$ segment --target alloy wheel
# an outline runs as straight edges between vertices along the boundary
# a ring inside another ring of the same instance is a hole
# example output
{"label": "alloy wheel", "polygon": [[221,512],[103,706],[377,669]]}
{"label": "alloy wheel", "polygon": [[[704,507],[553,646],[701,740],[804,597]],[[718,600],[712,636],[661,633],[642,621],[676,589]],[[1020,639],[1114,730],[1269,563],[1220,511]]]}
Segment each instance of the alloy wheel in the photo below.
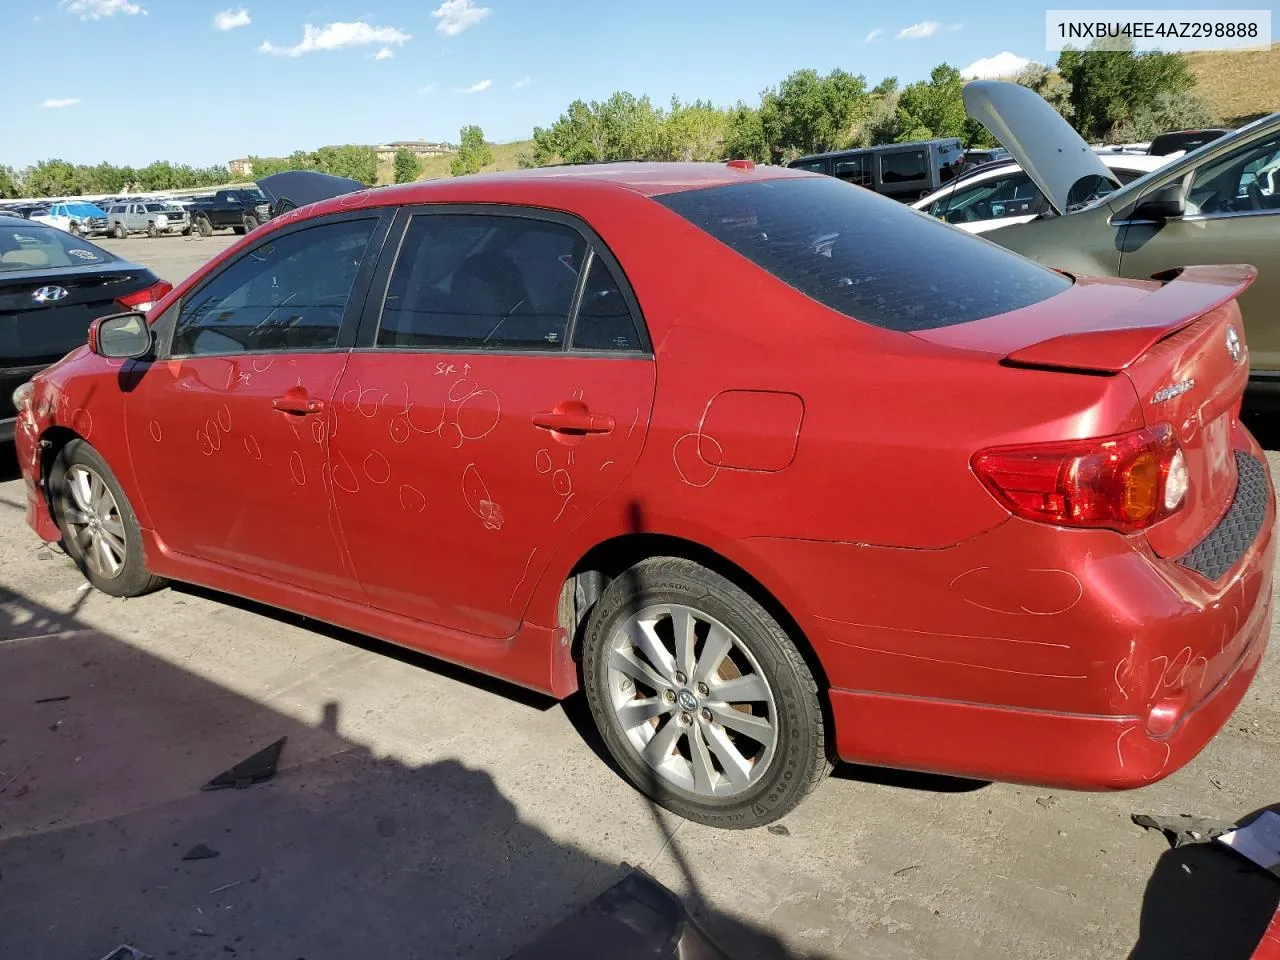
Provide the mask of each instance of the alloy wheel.
{"label": "alloy wheel", "polygon": [[706,613],[685,605],[672,603],[650,606],[626,618],[609,639],[607,659],[607,686],[610,704],[629,744],[649,768],[671,785],[704,798],[732,798],[756,784],[769,768],[778,744],[777,710],[772,690],[753,654],[733,631]]}
{"label": "alloy wheel", "polygon": [[113,579],[121,574],[127,557],[127,547],[123,520],[118,504],[110,489],[99,474],[90,468],[77,464],[70,467],[65,477],[70,498],[65,507],[65,520],[71,536],[91,571],[101,578]]}

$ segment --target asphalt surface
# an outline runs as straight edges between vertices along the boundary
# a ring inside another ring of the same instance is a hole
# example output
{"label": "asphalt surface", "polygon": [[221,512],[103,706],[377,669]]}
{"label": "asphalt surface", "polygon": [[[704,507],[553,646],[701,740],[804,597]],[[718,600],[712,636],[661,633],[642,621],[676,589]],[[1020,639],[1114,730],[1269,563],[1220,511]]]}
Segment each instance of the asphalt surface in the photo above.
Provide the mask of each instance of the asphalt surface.
{"label": "asphalt surface", "polygon": [[[623,861],[645,868],[686,898],[709,931],[738,957],[1010,958],[1246,958],[1280,897],[1280,885],[1203,844],[1172,851],[1162,837],[1131,825],[1130,813],[1190,814],[1230,821],[1280,800],[1280,654],[1274,644],[1246,701],[1200,758],[1162,783],[1123,794],[1077,794],[844,767],[778,827],[747,833],[715,831],[654,810],[605,763],[579,700],[562,705],[346,632],[193,588],[177,587],[129,602],[92,592],[61,552],[41,545],[23,524],[23,496],[10,449],[0,454],[0,955],[95,959],[126,942],[160,958],[503,957],[614,882]],[[235,238],[167,239],[105,242],[174,281]],[[277,777],[244,790],[200,791],[215,774],[283,736],[289,737]],[[200,843],[219,856],[183,860]]]}

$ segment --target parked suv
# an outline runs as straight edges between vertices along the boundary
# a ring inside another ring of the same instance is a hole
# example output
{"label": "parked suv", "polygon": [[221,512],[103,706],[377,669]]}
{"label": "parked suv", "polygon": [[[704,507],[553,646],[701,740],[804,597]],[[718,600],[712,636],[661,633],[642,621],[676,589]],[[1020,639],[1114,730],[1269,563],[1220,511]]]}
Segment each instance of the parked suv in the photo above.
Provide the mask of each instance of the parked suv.
{"label": "parked suv", "polygon": [[959,138],[946,138],[816,154],[799,158],[789,163],[791,167],[826,174],[859,185],[904,202],[914,201],[935,191],[959,174],[965,165],[965,152]]}
{"label": "parked suv", "polygon": [[180,206],[171,202],[150,201],[113,204],[109,209],[110,234],[120,240],[132,233],[145,233],[151,238],[163,233],[189,233],[191,223],[188,213]]}
{"label": "parked suv", "polygon": [[79,201],[53,203],[46,212],[29,214],[30,219],[68,232],[75,236],[91,236],[105,234],[107,230],[107,218],[103,210],[91,203]]}
{"label": "parked suv", "polygon": [[202,236],[209,236],[215,229],[230,228],[237,234],[243,234],[251,231],[270,218],[269,201],[265,194],[255,187],[218,190],[211,199],[194,201],[188,208],[195,228]]}

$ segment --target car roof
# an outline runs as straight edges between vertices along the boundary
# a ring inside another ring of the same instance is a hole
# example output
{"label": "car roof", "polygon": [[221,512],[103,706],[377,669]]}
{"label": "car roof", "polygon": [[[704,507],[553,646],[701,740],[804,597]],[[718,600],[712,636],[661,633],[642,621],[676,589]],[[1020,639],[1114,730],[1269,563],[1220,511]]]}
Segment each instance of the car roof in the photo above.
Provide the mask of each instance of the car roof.
{"label": "car roof", "polygon": [[863,147],[854,147],[803,155],[790,162],[795,163],[843,156],[856,153],[865,153],[928,146],[939,144],[960,143],[960,137],[940,137],[929,139],[897,143],[881,144]]}

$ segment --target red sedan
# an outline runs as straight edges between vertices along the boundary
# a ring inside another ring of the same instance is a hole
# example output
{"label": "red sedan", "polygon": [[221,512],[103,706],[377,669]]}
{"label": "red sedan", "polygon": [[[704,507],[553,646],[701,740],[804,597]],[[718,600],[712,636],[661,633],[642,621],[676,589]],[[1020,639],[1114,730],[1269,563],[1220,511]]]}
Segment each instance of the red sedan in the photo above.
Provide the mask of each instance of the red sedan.
{"label": "red sedan", "polygon": [[134,596],[172,579],[203,584],[393,641],[562,698],[583,688],[606,744],[631,781],[680,815],[726,827],[752,827],[783,816],[821,781],[833,759],[1090,790],[1137,787],[1167,775],[1201,751],[1241,699],[1261,660],[1270,625],[1274,506],[1266,459],[1237,416],[1249,368],[1235,299],[1254,277],[1250,267],[1191,267],[1148,282],[1066,277],[874,194],[822,176],[736,163],[568,167],[362,191],[291,211],[244,238],[142,314],[100,320],[83,347],[18,391],[18,441],[31,525],[44,540],[61,542],[92,584],[111,595]]}

